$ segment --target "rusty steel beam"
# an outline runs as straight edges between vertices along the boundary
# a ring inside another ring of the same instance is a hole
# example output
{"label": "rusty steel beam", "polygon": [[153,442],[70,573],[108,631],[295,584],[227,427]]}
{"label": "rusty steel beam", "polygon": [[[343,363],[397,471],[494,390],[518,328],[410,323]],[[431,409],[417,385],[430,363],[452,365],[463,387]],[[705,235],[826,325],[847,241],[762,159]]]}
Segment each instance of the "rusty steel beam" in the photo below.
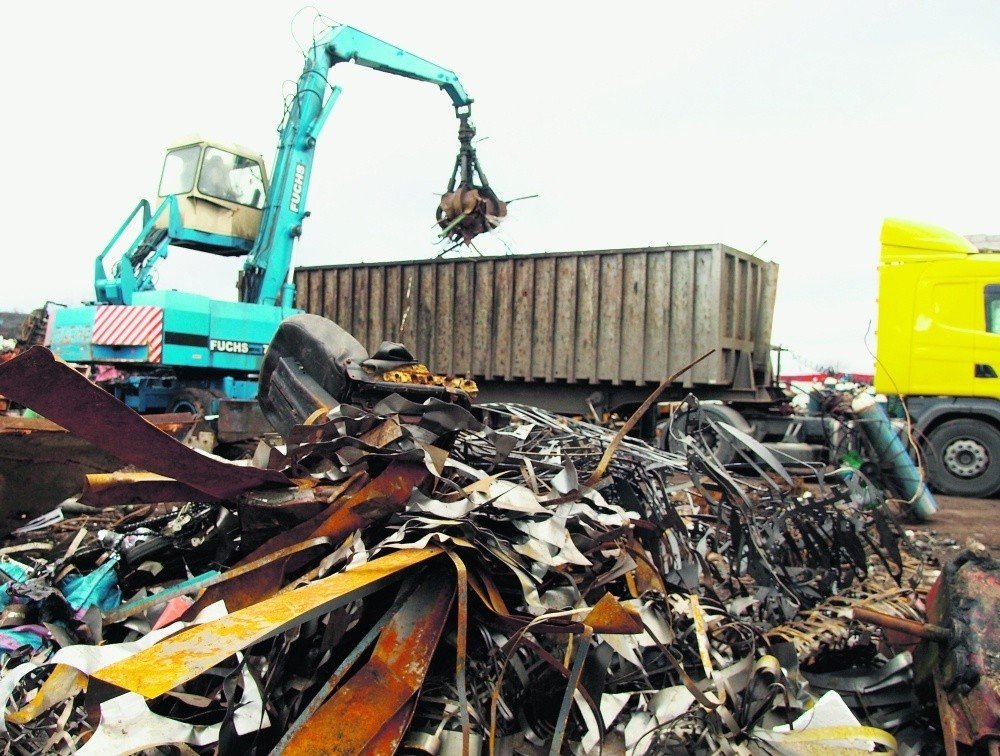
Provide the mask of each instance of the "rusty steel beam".
{"label": "rusty steel beam", "polygon": [[65,363],[57,360],[49,350],[36,346],[16,358],[0,365],[0,394],[28,407],[81,438],[135,466],[179,481],[218,499],[231,499],[246,491],[268,485],[288,486],[291,482],[280,472],[236,465],[201,454],[172,438]]}
{"label": "rusty steel beam", "polygon": [[190,680],[245,648],[348,604],[402,578],[407,570],[440,554],[439,547],[398,551],[261,602],[221,618],[182,631],[127,659],[107,666],[94,673],[94,677],[122,690],[133,691],[147,698],[155,698]]}
{"label": "rusty steel beam", "polygon": [[320,754],[354,754],[392,751],[401,742],[413,712],[414,703],[445,625],[455,595],[456,583],[454,576],[444,569],[435,569],[421,576],[420,584],[382,631],[369,661],[356,673],[298,729],[291,732],[275,752],[289,756]]}

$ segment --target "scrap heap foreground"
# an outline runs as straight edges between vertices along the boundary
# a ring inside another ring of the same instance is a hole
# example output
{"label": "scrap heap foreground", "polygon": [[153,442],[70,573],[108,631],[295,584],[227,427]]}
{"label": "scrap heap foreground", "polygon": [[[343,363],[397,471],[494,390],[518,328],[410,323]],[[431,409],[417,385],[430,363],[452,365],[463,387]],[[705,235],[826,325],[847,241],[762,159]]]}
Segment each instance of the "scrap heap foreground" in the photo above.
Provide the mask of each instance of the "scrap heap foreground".
{"label": "scrap heap foreground", "polygon": [[[73,753],[800,753],[815,746],[925,754],[943,743],[933,689],[947,708],[977,705],[949,733],[970,745],[996,736],[989,648],[948,612],[969,590],[954,568],[936,599],[935,625],[923,623],[925,598],[935,576],[877,494],[853,477],[824,480],[810,493],[760,447],[757,476],[738,476],[687,436],[685,455],[662,451],[624,434],[519,404],[471,405],[452,387],[421,386],[437,394],[419,401],[385,389],[380,397],[351,390],[344,373],[290,383],[271,373],[270,418],[299,419],[261,441],[250,465],[234,463],[191,449],[153,426],[39,346],[0,366],[0,391],[130,465],[111,475],[91,475],[78,503],[15,534],[0,552],[0,660],[6,753]],[[946,662],[960,643],[980,649],[957,671]],[[970,552],[963,563],[995,578],[997,564]],[[908,635],[859,622],[854,615],[909,629]],[[326,404],[305,419],[303,396]],[[340,369],[353,364],[350,349],[341,351]],[[972,579],[984,596],[996,586]]]}

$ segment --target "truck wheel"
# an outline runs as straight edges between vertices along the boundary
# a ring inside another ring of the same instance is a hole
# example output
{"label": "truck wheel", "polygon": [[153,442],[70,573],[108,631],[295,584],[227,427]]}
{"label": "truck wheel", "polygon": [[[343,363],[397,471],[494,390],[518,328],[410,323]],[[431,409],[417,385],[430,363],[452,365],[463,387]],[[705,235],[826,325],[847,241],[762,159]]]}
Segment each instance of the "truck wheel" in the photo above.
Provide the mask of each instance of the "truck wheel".
{"label": "truck wheel", "polygon": [[945,494],[972,497],[989,497],[1000,489],[1000,431],[982,420],[962,418],[948,421],[935,428],[928,436],[924,448],[929,481],[934,488]]}
{"label": "truck wheel", "polygon": [[[695,438],[724,465],[733,462],[737,456],[737,451],[727,437],[717,431],[707,422],[700,428],[695,427],[698,421],[697,413],[679,412],[673,416],[674,432],[682,437],[676,439],[669,431],[671,420],[658,425],[660,448],[682,455],[686,453],[685,447],[681,440],[685,432]],[[738,411],[725,405],[715,404],[701,404],[700,409],[703,419],[707,421],[724,422],[750,435],[754,434],[752,428]]]}
{"label": "truck wheel", "polygon": [[212,404],[220,396],[209,389],[191,388],[186,388],[175,394],[171,402],[169,412],[174,413],[191,413],[203,417],[212,413]]}

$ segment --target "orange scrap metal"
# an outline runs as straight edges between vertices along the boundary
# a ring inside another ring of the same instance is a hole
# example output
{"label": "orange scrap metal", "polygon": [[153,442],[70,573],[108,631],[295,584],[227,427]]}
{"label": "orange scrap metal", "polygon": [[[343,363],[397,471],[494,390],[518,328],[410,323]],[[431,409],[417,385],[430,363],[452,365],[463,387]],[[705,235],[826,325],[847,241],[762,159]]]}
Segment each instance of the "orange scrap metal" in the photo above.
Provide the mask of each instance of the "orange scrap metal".
{"label": "orange scrap metal", "polygon": [[402,739],[413,712],[413,707],[448,617],[455,594],[455,578],[443,569],[437,569],[423,577],[418,587],[383,630],[369,661],[335,692],[276,752],[286,755],[372,753],[372,740],[388,741],[393,752]]}
{"label": "orange scrap metal", "polygon": [[[382,517],[403,509],[413,490],[429,473],[424,466],[412,463],[392,462],[382,473],[355,492],[343,496],[343,501],[334,501],[330,507],[309,520],[272,538],[234,566],[238,568],[304,540],[323,537],[336,541]],[[284,585],[284,577],[305,563],[309,559],[301,554],[285,560],[275,561],[255,572],[239,576],[229,583],[210,587],[190,611],[189,617],[215,600],[224,600],[230,610],[242,609],[275,593]]]}
{"label": "orange scrap metal", "polygon": [[401,550],[253,605],[216,620],[205,623],[172,636],[125,660],[103,668],[94,673],[94,677],[121,689],[135,692],[147,698],[155,698],[190,680],[243,649],[367,595],[402,577],[404,571],[442,553],[440,548],[431,548]]}

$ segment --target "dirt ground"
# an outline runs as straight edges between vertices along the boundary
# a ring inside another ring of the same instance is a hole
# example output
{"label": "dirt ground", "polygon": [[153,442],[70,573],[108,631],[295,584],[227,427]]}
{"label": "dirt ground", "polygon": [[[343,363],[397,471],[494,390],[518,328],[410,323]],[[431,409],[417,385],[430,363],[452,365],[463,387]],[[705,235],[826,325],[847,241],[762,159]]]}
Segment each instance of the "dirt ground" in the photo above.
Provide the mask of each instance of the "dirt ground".
{"label": "dirt ground", "polygon": [[906,527],[916,533],[927,532],[938,537],[955,541],[954,545],[946,544],[951,551],[956,552],[961,549],[969,538],[974,538],[990,547],[994,557],[1000,558],[1000,499],[977,499],[938,495],[936,497],[940,509],[930,522],[921,524],[907,523]]}

